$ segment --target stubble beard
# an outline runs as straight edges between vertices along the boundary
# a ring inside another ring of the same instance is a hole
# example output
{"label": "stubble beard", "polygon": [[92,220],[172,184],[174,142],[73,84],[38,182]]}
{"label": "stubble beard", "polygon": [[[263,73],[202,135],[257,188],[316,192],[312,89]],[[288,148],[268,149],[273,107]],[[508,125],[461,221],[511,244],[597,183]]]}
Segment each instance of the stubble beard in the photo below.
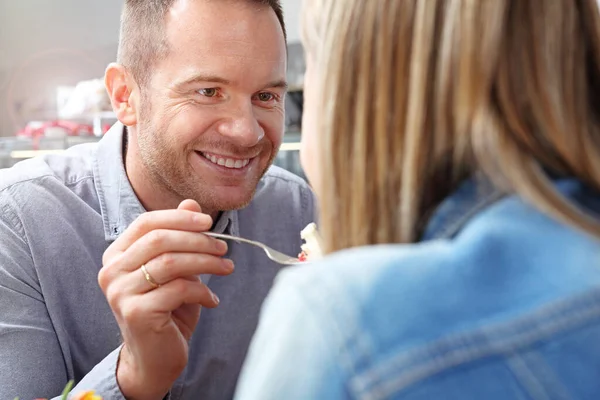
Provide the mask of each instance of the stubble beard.
{"label": "stubble beard", "polygon": [[165,139],[169,136],[164,126],[154,126],[148,117],[142,114],[138,125],[137,138],[140,155],[147,176],[155,190],[167,191],[180,202],[186,199],[195,200],[205,210],[214,212],[241,209],[247,207],[254,197],[258,185],[263,177],[274,162],[277,152],[273,152],[266,166],[259,176],[253,179],[252,185],[247,186],[247,195],[240,199],[222,198],[203,181],[191,167],[187,170],[182,166],[190,166],[186,157],[194,150],[186,149],[184,153],[180,154],[166,143]]}

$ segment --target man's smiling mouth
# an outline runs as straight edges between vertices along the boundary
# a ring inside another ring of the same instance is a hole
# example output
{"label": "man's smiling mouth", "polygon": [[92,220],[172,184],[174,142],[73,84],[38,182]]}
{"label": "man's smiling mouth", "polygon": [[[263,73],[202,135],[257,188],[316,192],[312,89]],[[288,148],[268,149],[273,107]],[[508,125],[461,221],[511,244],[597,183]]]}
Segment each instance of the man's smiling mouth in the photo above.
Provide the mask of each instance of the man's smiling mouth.
{"label": "man's smiling mouth", "polygon": [[196,152],[204,158],[209,161],[216,165],[231,169],[242,169],[248,165],[252,159],[248,158],[244,159],[231,158],[226,156],[220,155],[204,152]]}

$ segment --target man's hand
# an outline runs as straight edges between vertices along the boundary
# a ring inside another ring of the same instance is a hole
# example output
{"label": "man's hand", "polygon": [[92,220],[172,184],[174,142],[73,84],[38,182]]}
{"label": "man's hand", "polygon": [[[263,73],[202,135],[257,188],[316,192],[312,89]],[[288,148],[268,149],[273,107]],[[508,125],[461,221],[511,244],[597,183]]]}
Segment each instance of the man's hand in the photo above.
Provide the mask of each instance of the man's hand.
{"label": "man's hand", "polygon": [[[227,275],[233,272],[233,262],[220,258],[228,252],[226,243],[204,235],[212,226],[212,217],[202,213],[199,204],[187,199],[175,210],[149,212],[139,217],[104,253],[103,266],[98,277],[99,283],[112,309],[120,328],[124,343],[117,369],[117,380],[124,395],[128,400],[145,399],[162,399],[186,366],[188,359],[188,343],[199,320],[201,306],[212,308],[218,306],[219,300],[199,278],[199,274]],[[140,269],[144,264],[147,272],[159,287],[152,286]]]}

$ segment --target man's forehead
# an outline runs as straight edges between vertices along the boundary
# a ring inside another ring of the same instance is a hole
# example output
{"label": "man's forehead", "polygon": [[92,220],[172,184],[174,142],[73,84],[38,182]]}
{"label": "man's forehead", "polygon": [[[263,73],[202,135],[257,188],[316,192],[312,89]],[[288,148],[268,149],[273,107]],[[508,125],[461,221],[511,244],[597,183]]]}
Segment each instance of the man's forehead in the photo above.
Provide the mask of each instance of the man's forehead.
{"label": "man's forehead", "polygon": [[192,76],[196,75],[219,76],[229,80],[235,80],[237,76],[246,74],[255,78],[259,75],[265,80],[271,80],[285,78],[287,66],[287,58],[284,50],[280,50],[250,41],[243,41],[213,40],[210,44],[204,43],[199,43],[189,46],[184,43],[171,47],[169,56],[165,61],[173,67],[177,76],[181,77],[185,75]]}
{"label": "man's forehead", "polygon": [[277,70],[286,69],[286,46],[281,27],[275,14],[267,7],[257,9],[255,5],[241,0],[236,2],[199,0],[179,0],[170,12],[166,22],[167,41],[173,64],[195,64],[200,62],[215,63],[221,62],[227,65],[234,65],[241,63],[263,64],[264,68],[273,68]]}
{"label": "man's forehead", "polygon": [[165,22],[167,38],[172,45],[184,44],[188,46],[202,44],[208,45],[215,44],[235,47],[236,42],[243,47],[251,45],[264,48],[281,46],[285,48],[285,41],[282,28],[274,11],[268,5],[260,5],[249,0],[239,0],[235,1],[221,0],[216,1],[206,0],[178,0],[173,5],[168,14]]}

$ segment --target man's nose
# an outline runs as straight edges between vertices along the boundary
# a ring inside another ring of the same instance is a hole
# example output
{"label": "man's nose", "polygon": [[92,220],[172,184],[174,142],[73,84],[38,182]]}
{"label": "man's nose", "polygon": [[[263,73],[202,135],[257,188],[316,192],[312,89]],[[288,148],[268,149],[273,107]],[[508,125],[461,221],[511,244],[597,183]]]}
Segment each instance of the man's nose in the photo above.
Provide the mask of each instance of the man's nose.
{"label": "man's nose", "polygon": [[241,107],[239,106],[232,110],[231,115],[219,125],[219,133],[227,138],[232,142],[240,146],[247,147],[252,147],[256,145],[262,140],[265,135],[264,130],[258,122],[255,116],[252,106],[250,105]]}

